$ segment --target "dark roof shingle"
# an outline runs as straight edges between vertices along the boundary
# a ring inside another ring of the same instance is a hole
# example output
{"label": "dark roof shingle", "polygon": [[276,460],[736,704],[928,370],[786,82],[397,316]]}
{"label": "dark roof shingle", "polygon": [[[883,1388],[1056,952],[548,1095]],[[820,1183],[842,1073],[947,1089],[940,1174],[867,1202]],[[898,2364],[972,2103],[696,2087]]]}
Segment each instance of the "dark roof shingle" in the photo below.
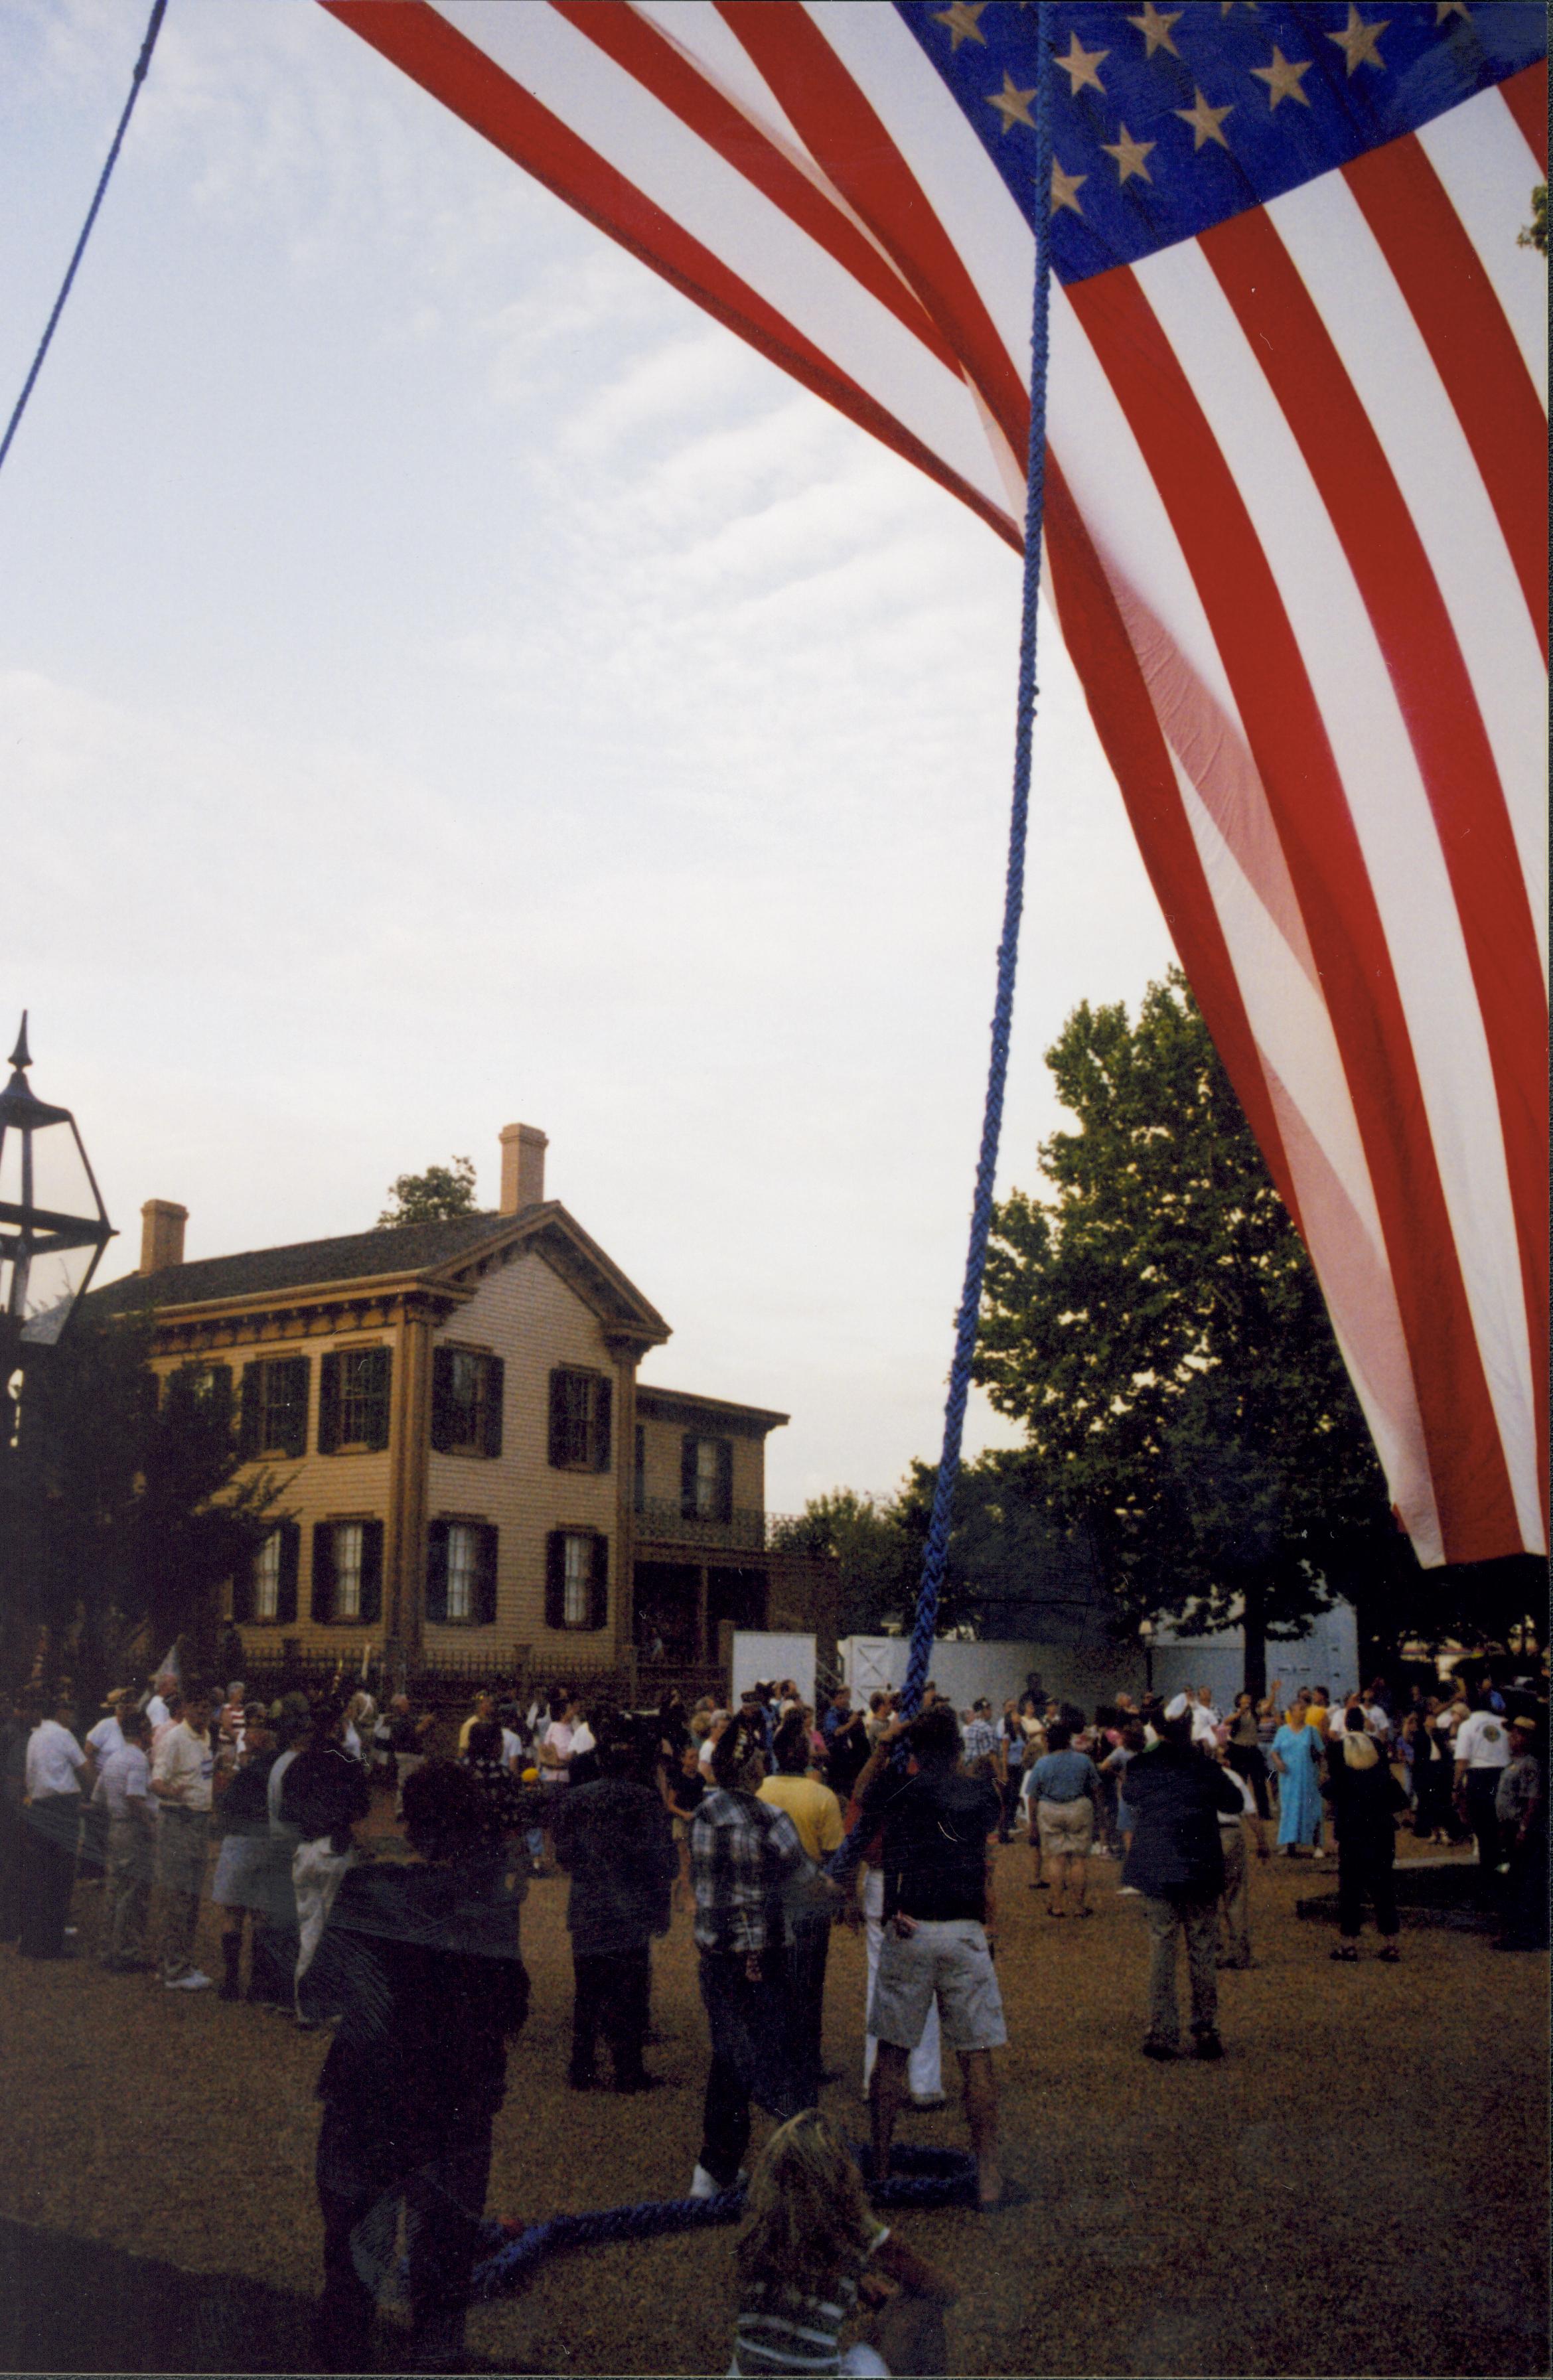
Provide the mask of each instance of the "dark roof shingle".
{"label": "dark roof shingle", "polygon": [[204,1259],[163,1269],[152,1275],[130,1275],[91,1293],[87,1305],[102,1313],[129,1312],[148,1305],[173,1306],[266,1295],[289,1289],[419,1271],[440,1265],[511,1229],[512,1216],[486,1212],[442,1221],[406,1225]]}

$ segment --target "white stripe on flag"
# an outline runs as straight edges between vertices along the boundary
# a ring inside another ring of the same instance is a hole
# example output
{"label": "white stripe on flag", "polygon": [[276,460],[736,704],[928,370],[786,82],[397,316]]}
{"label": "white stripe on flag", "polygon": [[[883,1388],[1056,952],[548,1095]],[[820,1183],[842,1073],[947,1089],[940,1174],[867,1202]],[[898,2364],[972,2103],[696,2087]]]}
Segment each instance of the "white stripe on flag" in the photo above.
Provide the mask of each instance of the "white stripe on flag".
{"label": "white stripe on flag", "polygon": [[1498,89],[1482,91],[1420,128],[1416,135],[1468,236],[1515,336],[1546,411],[1547,394],[1547,263],[1533,248],[1519,246],[1518,235],[1531,221],[1531,191],[1538,176],[1524,140]]}
{"label": "white stripe on flag", "polygon": [[1276,201],[1268,210],[1323,320],[1367,416],[1375,426],[1434,573],[1475,692],[1511,818],[1546,970],[1547,961],[1547,671],[1531,629],[1515,571],[1468,442],[1404,299],[1363,214],[1341,176],[1329,176]]}

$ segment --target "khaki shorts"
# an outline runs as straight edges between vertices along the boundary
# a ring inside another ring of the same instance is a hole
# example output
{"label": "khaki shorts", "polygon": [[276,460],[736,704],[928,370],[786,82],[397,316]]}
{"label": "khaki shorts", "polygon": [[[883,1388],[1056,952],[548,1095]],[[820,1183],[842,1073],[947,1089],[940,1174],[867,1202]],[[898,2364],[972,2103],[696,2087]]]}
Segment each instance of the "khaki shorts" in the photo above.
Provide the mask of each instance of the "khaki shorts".
{"label": "khaki shorts", "polygon": [[920,2044],[933,2000],[938,1998],[943,2044],[960,2053],[1004,2046],[1007,2037],[1001,1996],[983,1925],[975,1921],[919,1922],[910,1937],[901,1937],[886,1922],[865,2029],[880,2041],[908,2051]]}
{"label": "khaki shorts", "polygon": [[1092,1802],[1086,1796],[1063,1803],[1043,1799],[1037,1805],[1038,1842],[1043,1858],[1070,1856],[1087,1857],[1093,1842],[1094,1817]]}

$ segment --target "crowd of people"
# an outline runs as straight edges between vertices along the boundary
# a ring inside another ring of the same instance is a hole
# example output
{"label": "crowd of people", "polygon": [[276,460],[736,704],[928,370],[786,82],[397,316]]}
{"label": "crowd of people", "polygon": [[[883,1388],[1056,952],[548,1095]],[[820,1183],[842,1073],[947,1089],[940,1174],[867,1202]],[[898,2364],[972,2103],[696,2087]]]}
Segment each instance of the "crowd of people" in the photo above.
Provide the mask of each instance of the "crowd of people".
{"label": "crowd of people", "polygon": [[[1176,1969],[1184,1945],[1192,2055],[1219,2058],[1218,1972],[1253,1964],[1248,1887],[1255,1858],[1337,1855],[1338,1961],[1353,1963],[1368,1911],[1389,1963],[1400,1955],[1392,1861],[1399,1820],[1423,1842],[1474,1840],[1479,1888],[1507,1950],[1547,1944],[1544,1714],[1534,1694],[1483,1676],[1470,1692],[1270,1693],[1219,1712],[1207,1687],[1085,1711],[1038,1692],[956,1712],[929,1683],[909,1723],[888,1690],[861,1700],[839,1686],[816,1711],[790,1680],[752,1685],[731,1708],[668,1696],[656,1713],[626,1713],[565,1688],[524,1698],[482,1691],[458,1726],[397,1694],[381,1709],[365,1692],[262,1700],[163,1672],[145,1692],[115,1689],[87,1730],[69,1687],[24,1694],[0,1726],[0,1936],[30,1961],[71,1956],[96,1894],[95,1954],[107,1971],[263,2004],[303,2029],[328,2028],[317,2174],[325,2240],[318,2351],[325,2369],[360,2368],[401,2204],[406,2207],[415,2357],[429,2369],[457,2362],[508,2045],[528,2005],[519,1915],[530,1876],[563,1872],[574,1974],[569,2087],[649,2093],[651,1943],[689,1910],[710,2049],[691,2198],[747,2189],[736,2370],[940,2370],[945,2278],[884,2243],[821,2105],[826,1968],[835,1923],[865,1929],[867,1991],[861,2053],[876,2177],[888,2177],[902,2111],[944,2106],[942,2050],[957,2058],[979,2204],[992,2209],[1018,2199],[1000,2163],[996,2053],[1008,2041],[997,1972],[997,1846],[1023,1839],[1047,1920],[1072,1925],[1091,1916],[1091,1862],[1120,1857],[1119,1891],[1140,1900],[1148,1944],[1147,2058],[1167,2064],[1183,2051]],[[843,2316],[870,2296],[890,2313],[845,2367],[831,2360]],[[219,1917],[220,1978],[194,1962],[206,1878]],[[778,2123],[754,2180],[745,2168],[755,2105]]]}

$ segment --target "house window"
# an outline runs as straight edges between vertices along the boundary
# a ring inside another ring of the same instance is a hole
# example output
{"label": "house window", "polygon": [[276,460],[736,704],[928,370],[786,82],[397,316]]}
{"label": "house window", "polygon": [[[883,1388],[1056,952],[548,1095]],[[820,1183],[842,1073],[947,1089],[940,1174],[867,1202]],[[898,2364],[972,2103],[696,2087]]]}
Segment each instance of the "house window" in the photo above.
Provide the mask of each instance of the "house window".
{"label": "house window", "polygon": [[469,1621],[474,1616],[479,1568],[479,1543],[476,1529],[467,1524],[455,1524],[449,1527],[446,1616],[449,1621]]}
{"label": "house window", "polygon": [[334,1572],[333,1617],[340,1621],[361,1618],[364,1530],[360,1523],[343,1523],[335,1525],[333,1535]]}
{"label": "house window", "polygon": [[368,1442],[371,1437],[380,1394],[381,1351],[370,1350],[344,1354],[341,1360],[341,1439],[346,1444]]}
{"label": "house window", "polygon": [[483,1521],[435,1518],[429,1527],[426,1597],[426,1616],[429,1622],[487,1626],[496,1621],[498,1531],[494,1524]]}
{"label": "house window", "polygon": [[569,1534],[564,1540],[564,1584],[563,1625],[571,1630],[590,1626],[592,1549],[594,1539]]}
{"label": "house window", "polygon": [[598,1373],[560,1367],[551,1373],[549,1460],[552,1467],[604,1471],[611,1465],[611,1380]]}
{"label": "house window", "polygon": [[733,1445],[730,1439],[686,1436],[682,1444],[681,1488],[681,1517],[704,1522],[726,1522],[732,1518]]}
{"label": "house window", "polygon": [[384,1524],[378,1518],[359,1518],[317,1523],[313,1536],[312,1619],[316,1621],[373,1624],[381,1618]]}
{"label": "house window", "polygon": [[547,1548],[546,1626],[558,1630],[602,1630],[608,1618],[608,1539],[597,1532],[563,1530],[551,1533]]}
{"label": "house window", "polygon": [[277,1529],[265,1539],[259,1551],[254,1567],[252,1616],[255,1621],[275,1621],[280,1615],[281,1559],[281,1535]]}
{"label": "house window", "polygon": [[388,1445],[392,1357],[388,1347],[374,1346],[332,1352],[323,1356],[321,1366],[318,1442],[320,1452],[334,1452],[348,1449],[382,1450]]}
{"label": "house window", "polygon": [[433,1353],[432,1446],[439,1451],[467,1452],[492,1458],[502,1452],[503,1360],[487,1353],[443,1346]]}
{"label": "house window", "polygon": [[293,1460],[306,1451],[309,1366],[306,1356],[259,1360],[244,1366],[242,1380],[241,1440],[246,1460],[276,1454]]}
{"label": "house window", "polygon": [[297,1620],[300,1529],[295,1518],[282,1518],[255,1548],[250,1560],[239,1568],[233,1577],[233,1620],[240,1623],[291,1624]]}
{"label": "house window", "polygon": [[231,1366],[222,1363],[200,1364],[182,1364],[166,1380],[169,1410],[215,1420],[227,1416],[232,1390]]}

